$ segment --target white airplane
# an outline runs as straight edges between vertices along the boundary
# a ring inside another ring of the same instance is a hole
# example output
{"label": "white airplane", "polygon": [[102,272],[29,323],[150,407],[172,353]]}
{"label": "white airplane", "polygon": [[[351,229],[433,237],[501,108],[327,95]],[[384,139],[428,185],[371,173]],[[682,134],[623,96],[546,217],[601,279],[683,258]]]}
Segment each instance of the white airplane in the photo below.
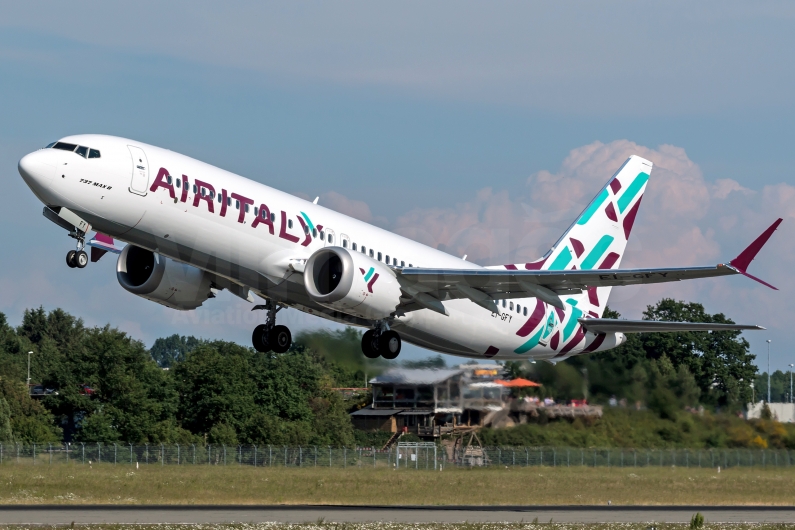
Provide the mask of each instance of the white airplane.
{"label": "white airplane", "polygon": [[[125,290],[176,310],[195,310],[222,288],[252,303],[252,292],[264,299],[267,319],[253,331],[253,347],[259,351],[286,352],[292,341],[289,328],[276,324],[276,313],[285,306],[337,322],[369,328],[363,335],[362,350],[366,357],[394,359],[400,353],[402,340],[439,352],[472,358],[561,360],[571,356],[615,348],[626,340],[625,333],[691,330],[744,330],[765,328],[747,325],[619,320],[601,318],[612,287],[742,274],[776,289],[747,273],[747,267],[782,221],[778,220],[730,263],[692,268],[620,269],[620,264],[653,164],[637,156],[630,156],[565,233],[540,260],[528,263],[483,267],[352,218],[307,201],[171,151],[124,138],[101,135],[69,136],[23,157],[17,166],[23,179],[45,206],[43,213],[77,240],[76,249],[66,254],[69,267],[85,268],[89,260],[84,248],[89,244],[94,262],[108,251],[119,253],[116,278]],[[122,250],[115,246],[114,239],[128,243]],[[89,231],[98,233],[87,242]]]}

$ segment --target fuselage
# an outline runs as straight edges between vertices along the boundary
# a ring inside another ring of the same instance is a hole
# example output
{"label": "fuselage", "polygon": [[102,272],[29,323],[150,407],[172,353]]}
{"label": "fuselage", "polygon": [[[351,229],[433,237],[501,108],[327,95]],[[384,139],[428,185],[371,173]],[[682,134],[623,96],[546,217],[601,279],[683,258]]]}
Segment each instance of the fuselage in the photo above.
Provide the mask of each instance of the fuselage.
{"label": "fuselage", "polygon": [[[482,268],[473,263],[268,186],[168,150],[127,139],[102,135],[75,135],[59,140],[88,148],[86,155],[57,149],[41,149],[21,159],[19,171],[31,189],[45,205],[68,208],[90,223],[94,230],[223,277],[268,298],[295,309],[345,323],[368,326],[369,322],[336,314],[330,315],[308,297],[299,273],[289,266],[292,261],[306,259],[323,246],[340,246],[355,252],[362,252],[392,267]],[[564,355],[542,338],[526,351],[521,351],[528,338],[520,332],[537,316],[540,302],[532,297],[498,301],[503,314],[494,313],[466,299],[444,301],[448,316],[424,309],[396,316],[391,324],[404,340],[436,351],[473,358],[484,357],[515,360],[530,358],[556,360],[588,351],[607,349],[623,342],[623,334],[597,338],[591,334]],[[544,308],[543,317],[549,321],[543,337],[550,337],[556,332],[578,333],[576,295],[573,305],[554,313]]]}

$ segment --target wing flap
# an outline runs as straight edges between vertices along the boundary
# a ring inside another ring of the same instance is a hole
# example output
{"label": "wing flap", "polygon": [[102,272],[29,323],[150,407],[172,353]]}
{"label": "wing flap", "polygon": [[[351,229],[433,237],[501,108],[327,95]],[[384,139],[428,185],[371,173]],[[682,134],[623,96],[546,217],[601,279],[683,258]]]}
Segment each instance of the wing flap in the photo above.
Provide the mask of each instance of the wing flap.
{"label": "wing flap", "polygon": [[749,330],[763,330],[766,328],[756,325],[726,324],[716,323],[675,322],[663,321],[633,320],[607,319],[585,319],[579,319],[580,324],[588,331],[595,333],[634,333],[657,332],[704,331]]}

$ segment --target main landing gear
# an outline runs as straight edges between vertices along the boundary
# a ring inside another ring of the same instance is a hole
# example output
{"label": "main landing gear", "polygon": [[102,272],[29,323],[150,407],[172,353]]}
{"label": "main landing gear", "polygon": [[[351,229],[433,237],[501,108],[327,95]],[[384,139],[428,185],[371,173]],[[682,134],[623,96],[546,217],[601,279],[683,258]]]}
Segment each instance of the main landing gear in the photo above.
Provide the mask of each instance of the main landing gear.
{"label": "main landing gear", "polygon": [[362,350],[365,357],[372,359],[380,357],[390,360],[397,358],[401,350],[402,342],[398,333],[393,330],[389,329],[385,323],[380,322],[375,328],[364,333],[362,337]]}
{"label": "main landing gear", "polygon": [[256,305],[252,310],[262,309],[267,310],[267,316],[266,323],[257,326],[254,330],[252,336],[252,342],[253,346],[257,351],[262,352],[272,351],[276,353],[284,353],[290,348],[292,341],[290,329],[282,325],[276,325],[276,314],[284,307],[269,300],[263,305]]}
{"label": "main landing gear", "polygon": [[78,230],[69,233],[69,236],[77,240],[77,245],[76,250],[72,250],[67,253],[66,260],[67,265],[71,268],[85,268],[88,263],[89,259],[87,254],[84,250],[85,246],[85,237],[86,233]]}

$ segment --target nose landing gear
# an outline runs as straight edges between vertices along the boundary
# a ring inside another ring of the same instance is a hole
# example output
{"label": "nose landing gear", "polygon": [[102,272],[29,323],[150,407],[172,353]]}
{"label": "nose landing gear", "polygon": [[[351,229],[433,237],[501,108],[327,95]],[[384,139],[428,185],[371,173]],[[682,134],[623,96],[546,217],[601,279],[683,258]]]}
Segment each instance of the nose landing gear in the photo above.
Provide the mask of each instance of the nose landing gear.
{"label": "nose landing gear", "polygon": [[255,349],[260,352],[265,352],[272,351],[276,353],[284,353],[290,348],[292,341],[290,329],[285,326],[275,324],[276,319],[276,315],[283,307],[269,300],[263,305],[256,305],[252,310],[262,309],[267,310],[268,314],[265,324],[258,325],[254,330],[252,336],[252,344]]}
{"label": "nose landing gear", "polygon": [[402,342],[398,333],[391,329],[387,329],[385,324],[380,323],[377,327],[364,333],[362,337],[362,350],[365,357],[372,359],[380,357],[390,360],[397,358],[401,350]]}
{"label": "nose landing gear", "polygon": [[72,250],[67,253],[66,260],[67,265],[71,268],[85,268],[89,260],[87,254],[84,250],[85,246],[85,232],[76,230],[68,234],[77,240],[77,245],[76,250]]}

